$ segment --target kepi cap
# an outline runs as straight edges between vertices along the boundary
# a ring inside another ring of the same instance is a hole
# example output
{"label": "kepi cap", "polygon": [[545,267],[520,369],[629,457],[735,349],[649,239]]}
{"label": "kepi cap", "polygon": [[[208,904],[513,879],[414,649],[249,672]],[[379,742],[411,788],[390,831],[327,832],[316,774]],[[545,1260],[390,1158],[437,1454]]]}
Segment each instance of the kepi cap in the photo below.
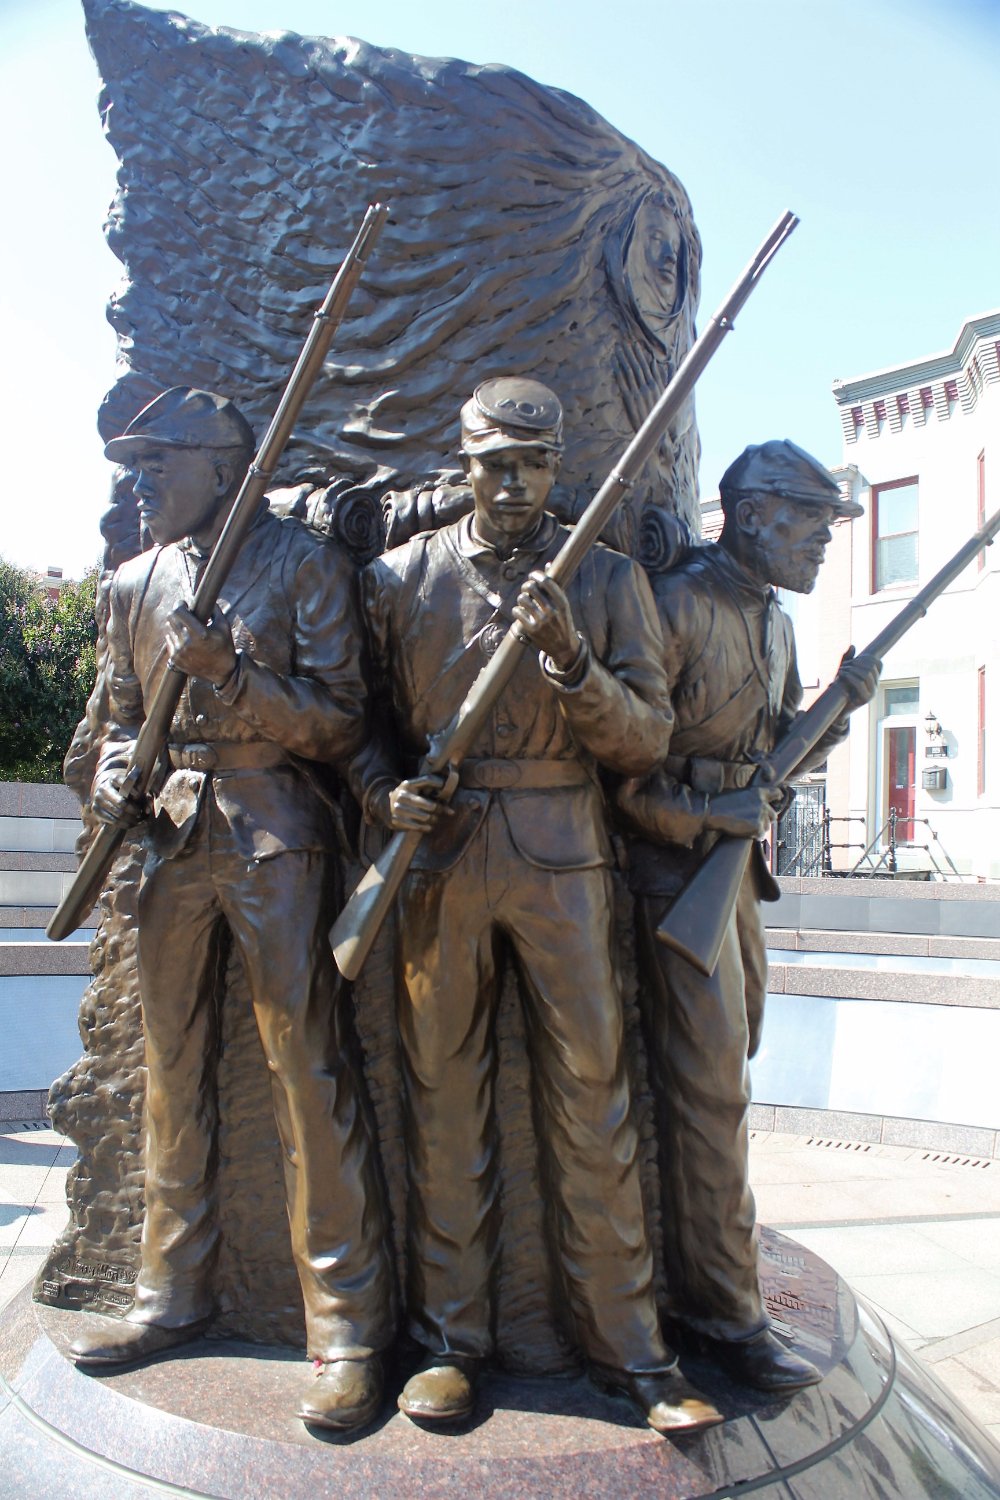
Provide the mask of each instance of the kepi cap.
{"label": "kepi cap", "polygon": [[561,403],[553,391],[539,381],[521,377],[498,377],[482,382],[461,411],[461,451],[472,456],[502,449],[539,447],[557,453],[563,451],[563,416]]}
{"label": "kepi cap", "polygon": [[177,385],[162,393],[140,411],[120,436],[109,441],[104,450],[106,458],[128,465],[141,450],[156,447],[189,449],[208,448],[217,449],[236,448],[254,451],[253,429],[232,401],[218,394]]}
{"label": "kepi cap", "polygon": [[786,439],[768,441],[759,445],[750,445],[727,469],[719,483],[720,494],[757,492],[772,494],[803,505],[829,505],[837,518],[857,518],[864,514],[863,507],[853,500],[845,499],[833,477],[821,463],[791,441]]}

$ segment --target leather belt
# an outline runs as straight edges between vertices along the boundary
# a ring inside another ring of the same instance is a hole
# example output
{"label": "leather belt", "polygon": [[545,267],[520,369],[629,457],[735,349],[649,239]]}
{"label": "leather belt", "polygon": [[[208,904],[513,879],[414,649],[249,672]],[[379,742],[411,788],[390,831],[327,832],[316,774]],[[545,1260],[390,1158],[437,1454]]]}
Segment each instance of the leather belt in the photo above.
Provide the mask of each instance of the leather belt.
{"label": "leather belt", "polygon": [[755,762],[730,762],[708,757],[686,756],[669,753],[665,760],[664,767],[668,774],[685,783],[697,791],[711,795],[716,795],[726,790],[747,787],[758,769]]}
{"label": "leather belt", "polygon": [[194,743],[168,746],[169,758],[174,768],[207,771],[268,768],[277,766],[288,760],[285,751],[278,745],[271,742],[252,741],[246,742]]}
{"label": "leather belt", "polygon": [[577,760],[509,759],[468,759],[459,768],[459,785],[465,788],[488,790],[557,788],[592,784],[592,778],[585,767]]}

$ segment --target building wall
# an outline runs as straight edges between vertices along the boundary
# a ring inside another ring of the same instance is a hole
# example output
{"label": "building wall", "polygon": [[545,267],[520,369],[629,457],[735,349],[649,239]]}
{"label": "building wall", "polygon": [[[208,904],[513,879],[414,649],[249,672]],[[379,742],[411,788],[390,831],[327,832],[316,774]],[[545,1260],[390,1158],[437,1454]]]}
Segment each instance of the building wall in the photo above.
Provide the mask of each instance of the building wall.
{"label": "building wall", "polygon": [[[1000,312],[965,323],[953,350],[917,363],[876,372],[833,388],[844,428],[844,464],[853,467],[852,485],[867,514],[852,525],[850,636],[859,648],[873,638],[978,527],[978,455],[984,454],[986,515],[1000,505]],[[917,684],[915,713],[892,719],[893,728],[911,724],[915,732],[915,819],[926,819],[959,870],[988,880],[1000,877],[1000,559],[992,546],[981,569],[975,561],[886,657],[879,697],[870,708],[855,713],[847,758],[847,812],[866,817],[869,836],[874,839],[886,815],[885,714],[886,690],[909,682]],[[874,487],[909,478],[918,479],[918,579],[874,591],[872,519]],[[986,673],[986,754],[984,791],[979,793],[978,697],[980,668]],[[944,766],[948,785],[944,791],[925,790],[921,784],[924,769]],[[926,865],[926,857],[903,851],[899,862]],[[947,745],[948,759],[932,759],[928,750],[939,744]],[[918,844],[928,839],[929,829],[918,822],[912,835]],[[941,735],[928,733],[932,721],[941,725]]]}

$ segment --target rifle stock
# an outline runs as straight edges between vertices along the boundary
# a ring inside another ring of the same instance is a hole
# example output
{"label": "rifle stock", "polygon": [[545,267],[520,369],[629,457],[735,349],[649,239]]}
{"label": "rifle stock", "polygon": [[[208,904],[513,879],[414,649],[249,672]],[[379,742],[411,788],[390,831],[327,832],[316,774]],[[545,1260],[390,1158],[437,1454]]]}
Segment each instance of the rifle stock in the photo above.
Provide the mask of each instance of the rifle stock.
{"label": "rifle stock", "polygon": [[[700,337],[696,340],[613,470],[578,521],[548,571],[560,586],[568,584],[682,405],[774,255],[800,221],[787,211],[773,228]],[[345,978],[357,977],[419,845],[420,834],[409,840],[392,840],[363,878],[333,926],[330,936],[336,962]],[[460,763],[513,674],[527,639],[511,628],[491,661],[483,668],[451,724],[434,740],[421,771],[438,773]]]}
{"label": "rifle stock", "polygon": [[[657,938],[707,977],[713,975],[754,841],[722,836],[671,905],[657,930]],[[852,707],[848,689],[836,678],[812,705],[794,721],[789,731],[753,777],[751,785],[785,783],[793,776],[828,730]],[[881,660],[985,546],[990,545],[1000,528],[999,509],[901,610],[861,653]]]}
{"label": "rifle stock", "polygon": [[[276,466],[311,387],[322,365],[334,334],[388,214],[388,207],[377,203],[368,207],[364,220],[319,309],[264,438],[245,477],[195,593],[190,612],[203,624],[209,623],[220,593],[256,515]],[[138,735],[123,781],[123,789],[136,800],[144,799],[155,774],[186,679],[184,674],[171,668],[164,672]],[[96,903],[127,828],[108,824],[98,830],[70,888],[46,929],[48,938],[58,942],[78,927]]]}

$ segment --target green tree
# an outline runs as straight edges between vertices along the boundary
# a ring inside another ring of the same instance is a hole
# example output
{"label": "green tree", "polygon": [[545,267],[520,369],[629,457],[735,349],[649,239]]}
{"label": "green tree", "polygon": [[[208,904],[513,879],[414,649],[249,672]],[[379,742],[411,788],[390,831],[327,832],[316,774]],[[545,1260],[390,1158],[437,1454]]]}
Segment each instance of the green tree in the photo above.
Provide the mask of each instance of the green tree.
{"label": "green tree", "polygon": [[59,782],[63,757],[84,710],[95,676],[96,623],[93,615],[98,570],[90,570],[80,582],[67,582],[53,601],[35,575],[0,559],[0,780]]}

